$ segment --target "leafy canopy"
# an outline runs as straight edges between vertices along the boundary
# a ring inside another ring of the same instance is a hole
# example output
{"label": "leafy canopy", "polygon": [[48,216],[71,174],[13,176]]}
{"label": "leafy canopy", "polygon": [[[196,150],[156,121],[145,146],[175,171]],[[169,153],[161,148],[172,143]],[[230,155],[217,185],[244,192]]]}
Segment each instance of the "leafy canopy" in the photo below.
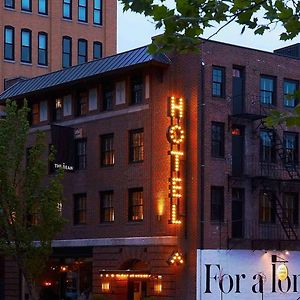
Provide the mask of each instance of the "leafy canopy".
{"label": "leafy canopy", "polygon": [[300,28],[300,2],[292,0],[229,0],[225,1],[215,0],[175,0],[171,1],[165,0],[120,0],[123,5],[124,11],[130,10],[137,13],[143,14],[153,20],[157,29],[164,28],[164,33],[156,38],[150,47],[151,52],[157,51],[157,44],[160,51],[167,51],[175,49],[181,51],[196,50],[199,43],[199,39],[206,28],[218,25],[216,33],[231,22],[235,22],[241,25],[242,34],[246,28],[253,30],[255,34],[262,34],[273,27],[279,25],[283,27],[283,31],[280,35],[280,40],[285,40],[292,39],[298,35]]}
{"label": "leafy canopy", "polygon": [[[64,221],[58,209],[58,203],[62,203],[62,187],[61,182],[62,174],[58,173],[50,178],[48,176],[48,146],[45,142],[45,135],[39,131],[35,136],[29,136],[28,109],[26,100],[23,107],[19,109],[16,102],[8,101],[5,108],[6,118],[0,120],[0,252],[13,258],[22,272],[27,283],[31,295],[32,282],[37,279],[43,268],[42,268],[51,252],[51,241],[62,228]],[[30,142],[31,147],[27,148]]]}

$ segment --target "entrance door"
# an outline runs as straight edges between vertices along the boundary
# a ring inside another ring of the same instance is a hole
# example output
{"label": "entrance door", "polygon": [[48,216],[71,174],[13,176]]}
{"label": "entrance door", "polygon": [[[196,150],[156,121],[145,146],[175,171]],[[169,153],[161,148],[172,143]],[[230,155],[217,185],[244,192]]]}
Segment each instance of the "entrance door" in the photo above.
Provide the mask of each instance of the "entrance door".
{"label": "entrance door", "polygon": [[233,125],[232,128],[232,175],[235,176],[239,176],[243,175],[244,169],[244,128],[243,126]]}
{"label": "entrance door", "polygon": [[240,114],[244,112],[244,85],[243,70],[240,68],[233,68],[232,88],[232,98],[233,110],[233,114]]}
{"label": "entrance door", "polygon": [[244,236],[244,189],[239,189],[235,188],[233,189],[232,190],[232,238],[243,238]]}
{"label": "entrance door", "polygon": [[146,282],[142,281],[129,281],[128,284],[128,300],[142,300],[146,295],[146,288],[147,290]]}

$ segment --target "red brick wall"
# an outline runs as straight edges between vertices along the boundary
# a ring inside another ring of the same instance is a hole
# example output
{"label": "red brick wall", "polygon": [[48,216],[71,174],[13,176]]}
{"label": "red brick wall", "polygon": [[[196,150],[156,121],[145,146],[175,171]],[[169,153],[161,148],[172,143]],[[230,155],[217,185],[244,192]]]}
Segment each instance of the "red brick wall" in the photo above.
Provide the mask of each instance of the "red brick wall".
{"label": "red brick wall", "polygon": [[[72,37],[72,65],[77,64],[77,41],[81,38],[88,40],[88,60],[93,60],[93,41],[99,41],[103,43],[103,56],[111,55],[116,53],[116,30],[117,1],[103,1],[103,25],[99,26],[93,25],[93,6],[88,6],[88,23],[77,22],[77,2],[73,0],[72,15],[72,20],[66,20],[62,18],[62,5],[55,1],[48,1],[48,16],[38,15],[37,1],[32,1],[32,13],[21,12],[20,5],[20,1],[16,1],[16,8],[13,10],[5,9],[3,2],[0,11],[0,40],[3,41],[4,26],[13,26],[15,29],[15,62],[3,61],[3,43],[0,49],[0,91],[3,90],[3,84],[4,78],[11,78],[20,76],[31,77],[43,74],[60,69],[62,65],[61,51],[62,43],[62,36],[66,35]],[[32,64],[21,63],[20,58],[20,33],[22,28],[26,28],[32,30]],[[48,33],[48,61],[49,63],[47,67],[37,66],[37,53],[38,49],[37,42],[37,36],[40,31]]]}

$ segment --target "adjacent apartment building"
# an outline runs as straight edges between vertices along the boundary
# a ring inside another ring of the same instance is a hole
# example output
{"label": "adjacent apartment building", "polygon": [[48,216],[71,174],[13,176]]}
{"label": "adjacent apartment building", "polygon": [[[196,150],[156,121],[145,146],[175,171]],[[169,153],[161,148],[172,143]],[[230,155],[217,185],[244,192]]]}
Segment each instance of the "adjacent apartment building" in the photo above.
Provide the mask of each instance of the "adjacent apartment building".
{"label": "adjacent apartment building", "polygon": [[[108,300],[134,300],[151,298],[164,300],[211,299],[298,299],[300,291],[299,194],[300,190],[299,151],[299,128],[282,126],[268,129],[263,119],[271,109],[287,112],[291,112],[298,103],[294,93],[299,87],[300,69],[299,44],[271,53],[203,39],[200,53],[148,55],[147,46],[26,80],[8,89],[0,95],[2,101],[9,98],[19,101],[26,97],[31,107],[31,135],[38,130],[46,131],[48,144],[53,144],[60,132],[66,132],[64,143],[56,143],[59,155],[61,145],[68,145],[74,156],[57,157],[56,166],[66,168],[64,183],[66,196],[61,210],[68,221],[63,231],[53,242],[53,253],[46,272],[38,283],[42,293],[51,293],[53,299],[76,299],[85,289]],[[23,299],[26,290],[19,289],[19,273],[6,262],[4,275],[6,300]]]}
{"label": "adjacent apartment building", "polygon": [[74,65],[83,63],[116,53],[116,28],[117,0],[108,1],[98,0],[91,1],[85,0],[74,1],[70,0],[60,0],[56,1],[44,0],[33,1],[29,0],[2,0],[0,11],[0,39],[2,43],[0,50],[0,91],[21,79],[41,75]]}

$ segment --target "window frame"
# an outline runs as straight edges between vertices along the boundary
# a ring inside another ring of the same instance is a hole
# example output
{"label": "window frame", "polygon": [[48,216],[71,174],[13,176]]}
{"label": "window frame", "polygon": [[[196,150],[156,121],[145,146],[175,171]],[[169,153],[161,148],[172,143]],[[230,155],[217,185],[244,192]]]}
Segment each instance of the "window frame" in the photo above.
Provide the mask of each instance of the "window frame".
{"label": "window frame", "polygon": [[54,122],[58,121],[62,121],[64,118],[63,97],[55,97],[53,101],[53,120]]}
{"label": "window frame", "polygon": [[[225,209],[224,190],[224,186],[211,186],[211,209],[210,218],[211,222],[224,222],[225,213]],[[220,193],[219,198],[217,193]]]}
{"label": "window frame", "polygon": [[21,11],[30,12],[32,12],[32,0],[27,0],[28,2],[28,8],[24,7],[24,0],[21,0]]}
{"label": "window frame", "polygon": [[[67,68],[71,66],[72,66],[72,38],[68,36],[63,36],[62,41],[62,66],[63,68]],[[65,42],[68,42],[69,44],[69,52],[66,51]],[[66,66],[65,61],[66,61],[65,58],[67,58],[68,62],[68,63]]]}
{"label": "window frame", "polygon": [[[283,142],[285,157],[285,164],[288,165],[297,165],[299,161],[299,134],[296,132],[284,131],[283,134]],[[286,146],[287,136],[291,136],[295,137],[295,142],[294,146],[296,147],[288,148]],[[288,157],[287,149],[293,149],[292,158],[294,159],[290,160]]]}
{"label": "window frame", "polygon": [[[296,84],[295,85],[295,90],[292,92],[295,92],[299,87],[299,83],[297,80],[285,79],[284,78],[283,85],[283,103],[284,107],[290,108],[294,108],[298,103],[297,99],[295,97],[291,97],[290,94],[291,93],[286,93],[286,83]],[[292,99],[287,99],[290,98]],[[292,102],[292,106],[291,104]]]}
{"label": "window frame", "polygon": [[41,7],[41,0],[38,0],[38,14],[44,15],[48,15],[48,0],[43,0],[45,5],[43,6],[45,6],[45,10],[44,11],[40,9]]}
{"label": "window frame", "polygon": [[[144,128],[140,128],[138,129],[130,130],[129,133],[129,162],[132,163],[140,163],[144,161],[145,157],[145,141]],[[135,146],[134,135],[140,135],[141,133],[141,137],[139,138],[138,139],[138,144],[136,145]]]}
{"label": "window frame", "polygon": [[[62,7],[62,15],[63,19],[72,20],[72,0],[63,0]],[[66,10],[64,9],[67,8],[69,9],[67,10],[68,14],[65,14]]]}
{"label": "window frame", "polygon": [[4,7],[7,8],[11,9],[15,9],[15,0],[8,1],[12,3],[11,4],[10,6],[8,3],[9,2],[5,0],[4,3]]}
{"label": "window frame", "polygon": [[143,76],[141,75],[137,75],[139,76],[133,76],[130,81],[130,104],[133,105],[137,105],[143,103],[144,99],[144,85],[145,85]]}
{"label": "window frame", "polygon": [[[81,138],[79,139],[75,139],[75,170],[79,170],[78,171],[87,169],[87,139],[85,138]],[[81,143],[83,147],[79,147]]]}
{"label": "window frame", "polygon": [[[21,62],[26,63],[32,63],[32,31],[29,29],[24,28],[22,29],[21,30]],[[29,34],[29,44],[28,46],[23,44],[23,34],[24,34],[27,33]],[[28,55],[29,59],[27,60],[24,59],[23,55],[23,51],[26,51],[24,50],[28,51]]]}
{"label": "window frame", "polygon": [[[78,0],[78,21],[81,22],[87,23],[88,21],[88,1],[86,0]],[[85,11],[84,12],[84,19],[79,18],[81,17],[81,10]],[[82,6],[81,1],[85,1],[85,5],[83,5]]]}
{"label": "window frame", "polygon": [[[4,48],[3,55],[5,60],[15,61],[15,28],[12,26],[7,25],[9,26],[4,26]],[[7,30],[11,30],[12,36],[11,35],[12,41],[12,43],[9,43],[5,40],[7,40]],[[11,47],[11,55],[10,57],[6,55],[7,53],[7,48],[8,46]]]}
{"label": "window frame", "polygon": [[[212,121],[211,124],[211,156],[217,158],[224,158],[225,156],[225,123],[221,122]],[[214,127],[220,129],[220,139],[214,139]]]}
{"label": "window frame", "polygon": [[[140,188],[130,188],[128,191],[128,221],[131,222],[142,222],[144,219],[144,192],[142,187],[138,187]],[[135,194],[138,197],[134,197]]]}
{"label": "window frame", "polygon": [[[283,201],[282,201],[285,214],[289,221],[291,225],[298,225],[299,223],[299,194],[296,192],[284,192],[283,195]],[[288,203],[289,201],[293,203]],[[292,207],[289,205],[292,204]],[[291,196],[291,198],[288,197]]]}
{"label": "window frame", "polygon": [[[274,130],[270,129],[261,129],[259,133],[259,158],[260,162],[265,163],[276,163],[277,159],[276,158],[276,150],[275,146],[276,140],[276,136],[275,138],[276,133]],[[263,133],[266,133],[266,136],[270,137],[268,133],[268,132],[272,133],[272,139],[271,137],[269,142],[263,138]],[[267,142],[271,143],[269,144],[271,145],[267,145]]]}
{"label": "window frame", "polygon": [[[212,97],[226,98],[225,97],[225,93],[226,75],[226,71],[224,67],[218,66],[212,66]],[[220,71],[221,73],[221,80],[219,81],[217,81],[215,76],[214,71]],[[218,87],[218,89],[215,89],[216,84]],[[218,93],[216,93],[217,90],[221,91]]]}
{"label": "window frame", "polygon": [[81,90],[83,91],[78,91],[77,96],[76,107],[77,105],[77,116],[86,116],[89,112],[88,107],[89,95],[89,91],[87,90]]}
{"label": "window frame", "polygon": [[105,111],[109,111],[113,109],[114,95],[115,90],[113,85],[110,83],[103,83],[102,96],[102,110]]}
{"label": "window frame", "polygon": [[103,167],[110,167],[114,166],[115,162],[115,158],[114,141],[114,135],[115,134],[112,133],[108,134],[100,135],[100,166]]}
{"label": "window frame", "polygon": [[[111,223],[115,221],[115,217],[114,200],[114,192],[113,190],[110,190],[106,191],[101,191],[100,194],[100,223]],[[108,202],[108,206],[107,204]]]}
{"label": "window frame", "polygon": [[[78,39],[77,48],[77,54],[78,52],[77,59],[77,64],[82,64],[87,62],[88,60],[88,41],[85,39]],[[81,45],[84,45],[84,52],[82,55],[81,50],[82,50]]]}
{"label": "window frame", "polygon": [[[261,74],[263,75],[260,75],[259,95],[260,99],[260,104],[268,106],[275,106],[276,104],[277,92],[276,94],[277,84],[277,79],[275,76],[265,75]],[[263,89],[262,86],[262,81],[263,79],[268,80],[272,80],[272,90]],[[261,95],[265,93],[271,93],[271,103],[263,101],[261,100],[266,98],[264,97]]]}
{"label": "window frame", "polygon": [[[276,207],[275,198],[273,192],[264,190],[261,190],[259,194],[259,223],[262,224],[276,224]],[[267,199],[270,195],[271,201]],[[269,201],[269,203],[265,202]]]}
{"label": "window frame", "polygon": [[[102,21],[102,7],[103,5],[102,0],[93,0],[93,24],[101,26],[103,22]],[[99,14],[99,19],[100,17],[99,22],[97,19],[96,21],[96,16],[98,12]],[[96,2],[97,1],[99,1],[100,7],[100,8],[97,7]]]}
{"label": "window frame", "polygon": [[[45,32],[38,32],[38,65],[47,66],[48,66],[48,34]],[[40,45],[40,37],[44,37],[45,39],[45,48],[42,48]],[[42,53],[43,53],[45,58],[44,61],[41,61],[41,57],[43,57]]]}
{"label": "window frame", "polygon": [[87,211],[86,207],[87,201],[87,197],[86,193],[81,193],[77,194],[74,194],[73,197],[73,225],[86,225],[87,216],[86,215]]}
{"label": "window frame", "polygon": [[[94,41],[93,44],[93,60],[100,59],[103,57],[103,47],[102,43],[98,41]],[[97,46],[99,46],[100,50],[100,54],[99,58],[98,55],[96,58],[95,53],[96,53],[95,48]]]}

